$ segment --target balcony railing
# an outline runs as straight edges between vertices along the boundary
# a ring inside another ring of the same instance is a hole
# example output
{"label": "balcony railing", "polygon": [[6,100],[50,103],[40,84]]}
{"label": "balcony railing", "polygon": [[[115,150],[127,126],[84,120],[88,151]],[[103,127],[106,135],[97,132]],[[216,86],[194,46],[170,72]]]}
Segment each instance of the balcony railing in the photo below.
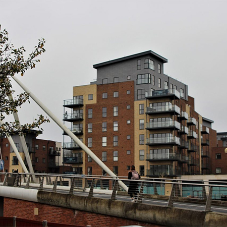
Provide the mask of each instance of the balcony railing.
{"label": "balcony railing", "polygon": [[51,168],[59,168],[59,162],[48,162],[48,167]]}
{"label": "balcony railing", "polygon": [[63,120],[66,121],[83,120],[83,113],[72,113],[68,114],[66,113],[64,114],[63,115]]}
{"label": "balcony railing", "polygon": [[190,143],[189,142],[189,146],[188,151],[191,152],[197,152],[199,149],[197,145]]}
{"label": "balcony railing", "polygon": [[181,126],[180,131],[178,131],[182,134],[188,134],[188,127],[184,126]]}
{"label": "balcony railing", "polygon": [[203,150],[202,148],[201,152],[201,156],[204,157],[209,157],[209,151],[207,150]]}
{"label": "balcony railing", "polygon": [[201,133],[204,134],[209,134],[209,129],[210,128],[203,126],[201,128]]}
{"label": "balcony railing", "polygon": [[189,125],[196,125],[197,122],[195,118],[189,117],[187,123]]}
{"label": "balcony railing", "polygon": [[188,161],[188,157],[180,154],[172,153],[167,153],[163,154],[159,153],[155,154],[147,153],[147,155],[146,160],[149,161],[159,161],[163,160],[164,161],[168,160],[177,161],[181,161],[185,162]]}
{"label": "balcony railing", "polygon": [[198,166],[199,164],[199,160],[196,159],[192,157],[190,158],[189,159],[189,165],[194,166]]}
{"label": "balcony railing", "polygon": [[184,140],[181,140],[180,148],[184,149],[188,149],[189,147],[189,142]]}
{"label": "balcony railing", "polygon": [[151,122],[146,124],[146,128],[149,129],[167,128],[171,128],[180,129],[180,123],[176,121],[170,120],[169,121],[161,122]]}
{"label": "balcony railing", "polygon": [[182,111],[181,114],[182,115],[177,116],[183,120],[188,120],[188,114],[187,113]]}
{"label": "balcony railing", "polygon": [[54,156],[60,156],[60,152],[58,152],[54,150],[50,149],[49,151],[49,155]]}
{"label": "balcony railing", "polygon": [[[83,134],[83,127],[72,127],[74,128],[70,128],[68,129],[76,135]],[[67,135],[67,133],[65,132],[62,134]]]}
{"label": "balcony railing", "polygon": [[175,89],[166,89],[162,90],[158,90],[152,91],[148,93],[147,92],[146,98],[151,98],[164,97],[168,96],[172,97],[171,96],[176,98],[179,99],[180,99],[180,93]]}
{"label": "balcony railing", "polygon": [[178,114],[180,114],[180,108],[178,106],[174,105],[173,106],[170,102],[168,105],[163,106],[147,107],[147,112],[145,113],[150,114],[163,113],[168,112],[172,112]]}
{"label": "balcony railing", "polygon": [[69,149],[73,150],[74,149],[80,149],[80,147],[77,143],[73,142],[64,142],[63,145],[63,149]]}
{"label": "balcony railing", "polygon": [[209,146],[209,141],[210,140],[206,139],[201,138],[201,145],[205,146]]}
{"label": "balcony railing", "polygon": [[165,144],[169,144],[180,145],[180,138],[179,138],[175,136],[167,136],[169,137],[157,138],[147,138],[147,145]]}
{"label": "balcony railing", "polygon": [[68,164],[82,164],[83,163],[83,159],[82,155],[78,157],[69,156],[71,157],[64,157],[63,159],[63,163]]}
{"label": "balcony railing", "polygon": [[68,107],[79,106],[83,105],[83,100],[81,99],[67,99],[69,100],[64,100],[64,102],[63,106]]}
{"label": "balcony railing", "polygon": [[188,134],[188,138],[197,139],[198,136],[197,133],[191,130],[189,130]]}

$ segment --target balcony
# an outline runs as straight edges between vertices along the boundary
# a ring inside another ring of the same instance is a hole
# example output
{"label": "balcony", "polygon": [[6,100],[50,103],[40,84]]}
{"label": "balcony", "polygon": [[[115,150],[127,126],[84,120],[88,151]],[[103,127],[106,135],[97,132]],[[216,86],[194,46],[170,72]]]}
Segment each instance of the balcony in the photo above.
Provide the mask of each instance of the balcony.
{"label": "balcony", "polygon": [[63,121],[74,122],[75,121],[79,121],[83,120],[83,113],[73,113],[69,114],[65,113],[64,115],[63,113]]}
{"label": "balcony", "polygon": [[195,118],[189,117],[188,121],[187,122],[188,125],[196,125],[197,122]]}
{"label": "balcony", "polygon": [[190,159],[189,157],[189,165],[192,166],[198,166],[199,164],[199,160],[194,159],[196,158],[191,157]]}
{"label": "balcony", "polygon": [[28,147],[29,154],[30,153],[36,153],[36,148],[34,147],[30,148]]}
{"label": "balcony", "polygon": [[147,143],[145,144],[151,146],[156,145],[180,145],[180,138],[179,138],[175,136],[167,136],[169,137],[157,138],[147,138]]}
{"label": "balcony", "polygon": [[191,130],[189,130],[188,135],[187,134],[188,139],[197,139],[198,136],[197,133]]}
{"label": "balcony", "polygon": [[161,122],[151,122],[146,124],[146,129],[150,130],[155,129],[180,129],[180,123],[176,121],[170,120],[169,121]]}
{"label": "balcony", "polygon": [[185,126],[181,126],[181,127],[179,131],[180,134],[188,134],[189,129],[188,131],[188,127]]}
{"label": "balcony", "polygon": [[83,100],[81,99],[67,99],[69,100],[64,100],[63,106],[66,107],[71,108],[83,106]]}
{"label": "balcony", "polygon": [[60,166],[59,167],[59,162],[48,162],[48,168],[59,168]]}
{"label": "balcony", "polygon": [[180,93],[175,89],[166,89],[162,90],[157,90],[149,92],[146,96],[147,99],[159,99],[169,97],[167,98],[176,99],[180,99]]}
{"label": "balcony", "polygon": [[203,150],[202,148],[201,153],[201,157],[204,158],[209,157],[209,151],[207,150]]}
{"label": "balcony", "polygon": [[179,119],[184,120],[188,120],[188,114],[187,113],[182,111],[180,115],[178,117]]}
{"label": "balcony", "polygon": [[181,139],[181,143],[179,147],[182,149],[188,149],[189,148],[189,144],[188,141],[182,140]]}
{"label": "balcony", "polygon": [[161,154],[162,153],[155,154],[147,153],[146,160],[147,161],[153,161],[151,162],[158,161],[173,161],[186,162],[188,161],[188,157],[180,154],[173,153],[169,153]]}
{"label": "balcony", "polygon": [[197,152],[199,149],[197,145],[190,143],[189,144],[188,152]]}
{"label": "balcony", "polygon": [[150,114],[149,115],[166,113],[175,114],[179,115],[180,113],[180,108],[178,106],[174,105],[173,105],[170,103],[167,104],[169,105],[161,106],[151,107],[147,107],[147,109],[146,114]]}
{"label": "balcony", "polygon": [[82,154],[81,152],[81,156],[75,157],[72,156],[68,157],[63,157],[63,163],[66,164],[83,164],[83,159]]}
{"label": "balcony", "polygon": [[63,145],[63,149],[74,150],[81,149],[79,145],[77,143],[73,142],[64,142]]}
{"label": "balcony", "polygon": [[[69,128],[70,131],[76,135],[82,135],[83,133],[83,127],[72,127],[74,128]],[[63,135],[67,135],[67,133],[65,132],[63,132]]]}
{"label": "balcony", "polygon": [[201,138],[201,145],[204,146],[209,146],[209,141],[210,140],[206,139]]}
{"label": "balcony", "polygon": [[201,134],[209,134],[209,128],[204,126],[202,126],[201,129]]}
{"label": "balcony", "polygon": [[179,169],[173,169],[173,166],[171,165],[160,165],[158,166],[155,165],[151,166],[151,169],[147,169],[146,172],[147,172],[146,176],[149,177],[160,176],[164,177],[162,176],[172,176],[181,175],[181,170]]}
{"label": "balcony", "polygon": [[209,163],[207,162],[203,163],[202,164],[202,169],[209,169]]}
{"label": "balcony", "polygon": [[60,156],[60,152],[58,152],[52,149],[49,149],[49,155],[52,156]]}

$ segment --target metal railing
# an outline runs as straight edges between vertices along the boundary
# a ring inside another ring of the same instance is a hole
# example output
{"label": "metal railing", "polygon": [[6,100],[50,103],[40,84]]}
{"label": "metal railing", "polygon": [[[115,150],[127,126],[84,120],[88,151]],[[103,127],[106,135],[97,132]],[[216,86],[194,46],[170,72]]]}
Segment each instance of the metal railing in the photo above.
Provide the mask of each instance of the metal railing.
{"label": "metal railing", "polygon": [[174,105],[173,105],[170,103],[166,104],[168,105],[162,106],[157,106],[151,107],[147,107],[147,112],[145,113],[150,114],[158,112],[175,112],[179,114],[180,114],[180,108],[178,106]]}
{"label": "metal railing", "polygon": [[147,98],[151,97],[166,96],[174,95],[175,96],[178,98],[180,98],[180,93],[175,89],[164,89],[162,90],[157,90],[149,92],[146,96]]}
{"label": "metal railing", "polygon": [[170,120],[166,121],[160,122],[151,122],[146,124],[146,128],[168,128],[175,127],[176,129],[180,129],[180,123],[176,121]]}
{"label": "metal railing", "polygon": [[66,99],[68,100],[64,100],[64,104],[62,105],[82,105],[83,103],[83,99]]}
{"label": "metal railing", "polygon": [[180,138],[179,138],[175,136],[166,136],[168,137],[158,138],[147,138],[147,143],[148,145],[157,144],[173,144],[171,143],[178,144],[179,146],[180,142]]}

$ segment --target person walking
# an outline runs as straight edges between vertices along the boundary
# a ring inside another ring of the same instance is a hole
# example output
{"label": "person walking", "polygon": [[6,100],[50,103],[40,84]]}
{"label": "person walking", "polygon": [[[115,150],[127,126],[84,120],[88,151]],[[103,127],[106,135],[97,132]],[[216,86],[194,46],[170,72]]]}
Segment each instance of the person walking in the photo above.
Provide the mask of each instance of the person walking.
{"label": "person walking", "polygon": [[132,164],[131,169],[128,173],[128,179],[130,180],[129,185],[128,194],[130,195],[132,203],[133,201],[134,203],[138,192],[138,184],[137,180],[141,179],[140,178],[140,175],[138,173],[135,169],[135,166],[133,165]]}

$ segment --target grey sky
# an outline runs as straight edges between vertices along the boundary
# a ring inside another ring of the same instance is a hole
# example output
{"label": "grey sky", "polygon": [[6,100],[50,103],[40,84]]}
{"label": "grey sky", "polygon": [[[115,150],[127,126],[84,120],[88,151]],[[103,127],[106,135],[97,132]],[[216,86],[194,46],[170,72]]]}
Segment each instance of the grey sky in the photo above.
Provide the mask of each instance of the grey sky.
{"label": "grey sky", "polygon": [[[188,85],[189,89],[189,94],[195,98],[195,110],[204,117],[214,120],[213,128],[219,131],[227,131],[227,123],[226,119],[227,107],[225,103],[226,87],[226,78],[225,61],[227,57],[227,18],[226,13],[227,1],[213,0],[121,0],[36,0],[6,0],[0,0],[1,13],[0,20],[2,27],[8,29],[10,41],[17,47],[24,45],[28,54],[43,36],[46,40],[46,52],[40,57],[41,61],[36,68],[27,72],[21,80],[56,116],[62,119],[63,111],[63,100],[72,98],[73,86],[85,85],[96,79],[96,70],[92,68],[94,64],[148,50],[154,51],[169,60],[164,69],[166,74]],[[43,112],[32,101],[31,105],[26,105],[18,112],[22,122],[31,121]],[[44,134],[38,138],[62,141],[62,131],[53,122],[43,126]],[[17,85],[15,89],[19,91]]]}

